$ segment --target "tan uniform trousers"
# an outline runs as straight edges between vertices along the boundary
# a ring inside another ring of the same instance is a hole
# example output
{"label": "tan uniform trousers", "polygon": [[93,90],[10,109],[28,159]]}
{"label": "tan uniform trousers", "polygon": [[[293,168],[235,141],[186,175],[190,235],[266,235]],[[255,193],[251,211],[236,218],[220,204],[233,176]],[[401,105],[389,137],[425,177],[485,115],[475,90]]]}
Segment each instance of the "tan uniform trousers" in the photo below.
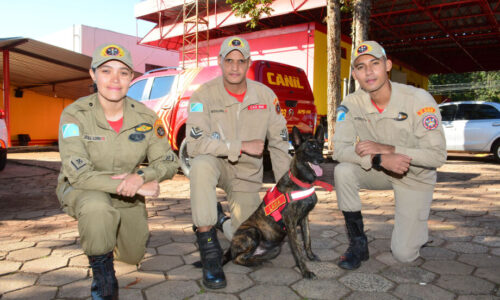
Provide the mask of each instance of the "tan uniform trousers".
{"label": "tan uniform trousers", "polygon": [[217,220],[217,206],[216,187],[222,188],[226,193],[230,209],[231,219],[224,222],[223,227],[225,237],[230,241],[234,233],[241,224],[257,209],[261,202],[258,192],[253,193],[232,191],[232,187],[231,182],[234,176],[227,162],[223,159],[215,157],[211,155],[200,155],[191,160],[191,168],[189,176],[190,182],[191,205],[193,224],[198,227],[215,225]]}
{"label": "tan uniform trousers", "polygon": [[389,176],[383,172],[371,169],[367,171],[363,169],[358,165],[344,162],[337,165],[334,171],[334,179],[339,208],[343,211],[361,211],[361,201],[359,195],[359,189],[380,190],[394,189],[395,213],[394,228],[392,233],[391,246],[392,253],[395,258],[402,262],[410,262],[418,258],[420,249],[428,240],[428,227],[427,223],[429,215],[433,194],[433,190],[419,190],[407,188],[389,181]]}
{"label": "tan uniform trousers", "polygon": [[131,264],[135,264],[139,263],[145,254],[146,244],[149,234],[145,204],[139,200],[132,202],[128,202],[113,198],[107,192],[73,189],[71,187],[66,189],[65,193],[61,196],[63,206],[66,212],[77,219],[81,245],[86,255],[92,256],[104,254],[114,250],[114,255],[115,259]]}

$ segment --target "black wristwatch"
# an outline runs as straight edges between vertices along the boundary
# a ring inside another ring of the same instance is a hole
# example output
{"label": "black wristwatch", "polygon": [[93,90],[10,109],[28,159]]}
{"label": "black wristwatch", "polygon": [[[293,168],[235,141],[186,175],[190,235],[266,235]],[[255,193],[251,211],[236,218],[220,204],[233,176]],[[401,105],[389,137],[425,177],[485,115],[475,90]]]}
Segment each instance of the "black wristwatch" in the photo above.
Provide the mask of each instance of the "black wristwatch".
{"label": "black wristwatch", "polygon": [[372,168],[378,171],[382,170],[381,163],[381,154],[375,154],[373,158],[372,159]]}
{"label": "black wristwatch", "polygon": [[143,170],[139,170],[135,173],[138,175],[145,181],[145,174]]}

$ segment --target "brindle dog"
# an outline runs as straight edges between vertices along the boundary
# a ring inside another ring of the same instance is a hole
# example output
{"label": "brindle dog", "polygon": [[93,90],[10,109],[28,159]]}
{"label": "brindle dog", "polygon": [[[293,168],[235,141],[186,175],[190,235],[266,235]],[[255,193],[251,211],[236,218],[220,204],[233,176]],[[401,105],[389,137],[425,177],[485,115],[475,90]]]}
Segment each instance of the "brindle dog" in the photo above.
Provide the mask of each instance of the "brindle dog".
{"label": "brindle dog", "polygon": [[292,160],[290,171],[283,175],[275,187],[282,193],[290,195],[294,191],[308,190],[312,194],[304,199],[288,202],[281,212],[283,222],[278,222],[270,215],[266,215],[266,205],[264,201],[255,212],[238,228],[233,237],[230,248],[224,256],[224,263],[231,259],[234,263],[246,266],[258,265],[264,261],[271,259],[279,255],[283,240],[287,236],[295,260],[304,278],[312,279],[316,278],[315,274],[308,269],[304,261],[304,253],[298,244],[297,226],[300,225],[306,254],[308,259],[312,261],[319,261],[318,256],[311,251],[311,241],[308,217],[309,212],[314,208],[317,202],[317,197],[311,186],[317,183],[316,179],[324,173],[318,165],[324,161],[322,152],[324,141],[324,131],[322,126],[318,126],[315,137],[305,139],[296,127],[293,128],[292,144],[296,152]]}

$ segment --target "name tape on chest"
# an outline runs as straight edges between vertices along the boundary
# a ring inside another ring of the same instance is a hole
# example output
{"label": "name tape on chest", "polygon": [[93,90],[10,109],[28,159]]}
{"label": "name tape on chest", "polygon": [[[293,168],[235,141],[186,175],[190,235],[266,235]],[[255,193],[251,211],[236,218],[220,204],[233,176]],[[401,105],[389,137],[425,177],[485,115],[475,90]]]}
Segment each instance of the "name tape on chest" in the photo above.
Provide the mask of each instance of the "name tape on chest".
{"label": "name tape on chest", "polygon": [[249,110],[260,110],[267,109],[267,105],[265,104],[258,104],[254,105],[250,105],[246,108]]}

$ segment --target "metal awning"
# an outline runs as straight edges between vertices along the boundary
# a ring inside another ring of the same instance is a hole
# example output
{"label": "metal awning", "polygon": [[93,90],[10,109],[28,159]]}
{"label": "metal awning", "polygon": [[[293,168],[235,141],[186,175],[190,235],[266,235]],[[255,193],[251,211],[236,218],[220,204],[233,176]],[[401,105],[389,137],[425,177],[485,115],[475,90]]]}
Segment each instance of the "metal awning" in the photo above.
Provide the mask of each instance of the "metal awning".
{"label": "metal awning", "polygon": [[[455,73],[500,70],[500,1],[496,0],[372,0],[369,38],[380,42],[390,56],[423,74],[444,73]],[[146,0],[136,5],[136,18],[157,23],[157,27],[143,38],[142,43],[160,46],[169,49],[179,49],[182,45],[182,0]],[[326,15],[326,0],[274,0],[271,6],[274,10],[271,16],[264,15],[260,20],[258,30],[288,26],[308,22],[316,22],[324,24]],[[247,19],[235,17],[226,1],[209,0],[210,6],[210,39],[214,39],[252,31],[246,25]],[[350,13],[342,13],[341,31],[345,35],[350,36],[352,17]]]}
{"label": "metal awning", "polygon": [[[48,44],[31,39],[30,38],[0,38],[0,52],[2,57],[7,50],[9,53],[10,85],[15,88],[20,90],[29,89],[42,94],[54,97],[60,97],[74,99],[87,95],[91,93],[92,81],[89,74],[89,69],[91,61],[91,57]],[[4,70],[4,58],[0,62],[1,69]],[[1,72],[0,78],[3,82],[5,72]]]}

